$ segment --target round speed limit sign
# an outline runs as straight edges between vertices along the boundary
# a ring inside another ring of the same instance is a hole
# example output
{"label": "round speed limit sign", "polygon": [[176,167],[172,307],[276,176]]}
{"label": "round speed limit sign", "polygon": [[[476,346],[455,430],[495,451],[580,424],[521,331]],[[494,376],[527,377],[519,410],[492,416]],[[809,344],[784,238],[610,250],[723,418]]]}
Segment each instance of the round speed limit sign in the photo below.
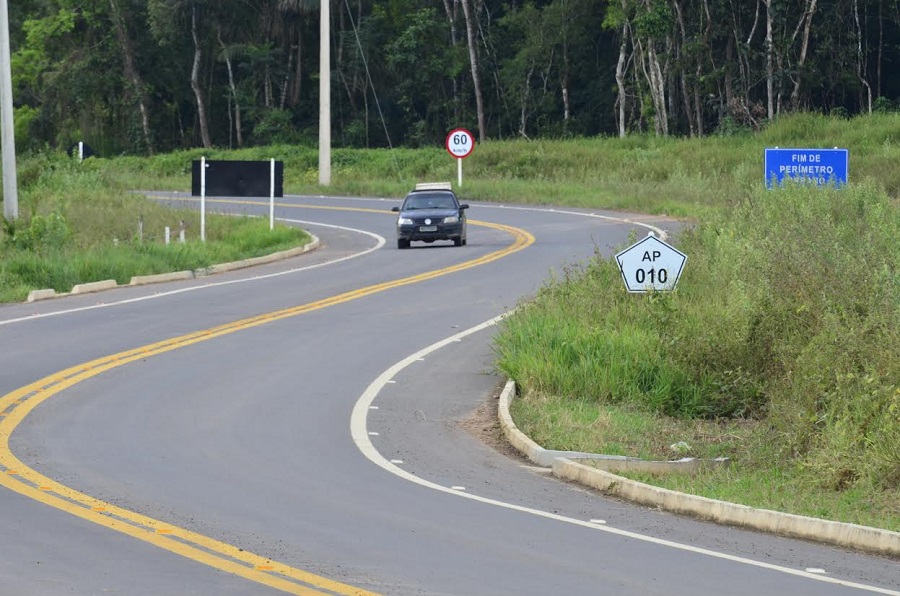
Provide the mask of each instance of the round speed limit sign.
{"label": "round speed limit sign", "polygon": [[461,159],[467,157],[472,151],[474,147],[474,138],[471,132],[465,129],[460,128],[451,131],[448,135],[446,141],[446,147],[449,153],[454,157]]}

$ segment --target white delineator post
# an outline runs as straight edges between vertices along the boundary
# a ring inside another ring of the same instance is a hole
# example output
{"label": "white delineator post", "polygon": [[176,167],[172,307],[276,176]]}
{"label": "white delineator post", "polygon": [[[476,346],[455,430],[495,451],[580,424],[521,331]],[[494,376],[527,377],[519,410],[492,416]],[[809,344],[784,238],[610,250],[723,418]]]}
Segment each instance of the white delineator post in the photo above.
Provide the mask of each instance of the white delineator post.
{"label": "white delineator post", "polygon": [[458,186],[462,187],[462,158],[458,158],[457,160],[458,168]]}
{"label": "white delineator post", "polygon": [[206,238],[205,204],[206,192],[206,176],[205,171],[207,166],[205,156],[201,156],[200,188],[201,193],[200,220],[200,233],[201,241],[205,242]]}
{"label": "white delineator post", "polygon": [[270,203],[269,208],[270,230],[274,230],[274,209],[275,187],[275,160],[273,157],[270,161]]}

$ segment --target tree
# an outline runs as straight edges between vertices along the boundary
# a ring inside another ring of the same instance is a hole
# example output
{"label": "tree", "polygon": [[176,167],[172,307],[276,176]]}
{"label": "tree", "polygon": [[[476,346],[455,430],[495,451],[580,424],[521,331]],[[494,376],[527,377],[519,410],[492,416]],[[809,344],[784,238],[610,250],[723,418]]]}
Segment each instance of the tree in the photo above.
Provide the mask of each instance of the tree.
{"label": "tree", "polygon": [[477,18],[477,1],[474,9],[469,6],[469,0],[460,0],[464,15],[466,25],[468,49],[476,103],[476,108],[479,136],[479,141],[484,142],[486,138],[486,132],[484,102],[482,94],[481,84],[479,76],[478,57],[475,39],[475,21]]}

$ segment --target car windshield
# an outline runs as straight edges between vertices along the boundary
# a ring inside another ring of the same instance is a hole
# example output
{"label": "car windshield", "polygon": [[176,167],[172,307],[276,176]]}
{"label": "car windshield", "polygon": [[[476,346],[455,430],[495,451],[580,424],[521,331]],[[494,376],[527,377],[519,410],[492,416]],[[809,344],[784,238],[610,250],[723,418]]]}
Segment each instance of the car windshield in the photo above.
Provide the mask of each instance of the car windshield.
{"label": "car windshield", "polygon": [[442,194],[418,194],[407,197],[403,207],[404,210],[439,209],[453,209],[457,206],[452,196],[443,192]]}

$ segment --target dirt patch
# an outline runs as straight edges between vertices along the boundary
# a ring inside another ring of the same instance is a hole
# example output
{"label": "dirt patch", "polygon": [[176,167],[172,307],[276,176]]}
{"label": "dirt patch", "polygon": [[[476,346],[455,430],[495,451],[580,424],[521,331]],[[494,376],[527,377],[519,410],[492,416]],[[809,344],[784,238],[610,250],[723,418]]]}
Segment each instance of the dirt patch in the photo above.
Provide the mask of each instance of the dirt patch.
{"label": "dirt patch", "polygon": [[487,397],[465,418],[457,422],[458,427],[466,431],[477,440],[498,452],[504,455],[518,459],[523,459],[522,455],[509,444],[503,435],[499,421],[498,412],[499,398],[507,382],[503,380],[498,383]]}

